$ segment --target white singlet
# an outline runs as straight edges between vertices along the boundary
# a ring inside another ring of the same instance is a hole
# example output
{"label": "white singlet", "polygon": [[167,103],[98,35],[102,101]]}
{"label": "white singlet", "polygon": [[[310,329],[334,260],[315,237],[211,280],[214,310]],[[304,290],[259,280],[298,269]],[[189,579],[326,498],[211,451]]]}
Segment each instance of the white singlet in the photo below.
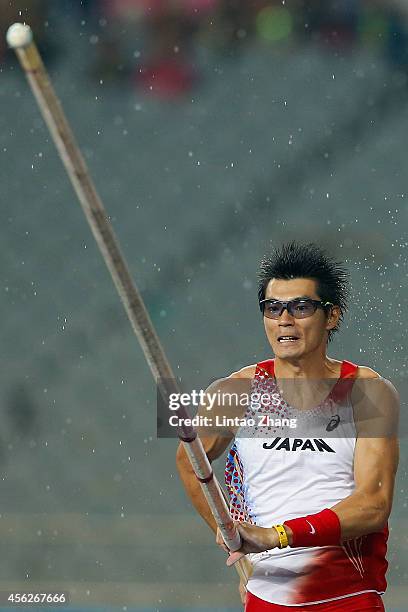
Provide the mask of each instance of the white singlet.
{"label": "white singlet", "polygon": [[[354,489],[354,453],[356,438],[353,410],[350,400],[350,393],[358,366],[343,360],[340,377],[328,396],[319,406],[310,410],[299,410],[288,405],[281,396],[274,375],[274,359],[257,364],[251,392],[266,394],[271,398],[255,409],[251,406],[246,413],[245,417],[267,413],[271,416],[297,420],[298,438],[294,429],[288,438],[278,426],[240,429],[229,454],[225,474],[230,496],[231,513],[234,519],[266,527],[330,508],[351,494]],[[247,586],[250,592],[264,601],[281,605],[294,606],[327,602],[369,592],[384,593],[386,586],[385,574],[387,567],[386,554],[388,531],[387,526],[383,531],[356,538],[337,546],[284,548],[248,555],[254,567]]]}

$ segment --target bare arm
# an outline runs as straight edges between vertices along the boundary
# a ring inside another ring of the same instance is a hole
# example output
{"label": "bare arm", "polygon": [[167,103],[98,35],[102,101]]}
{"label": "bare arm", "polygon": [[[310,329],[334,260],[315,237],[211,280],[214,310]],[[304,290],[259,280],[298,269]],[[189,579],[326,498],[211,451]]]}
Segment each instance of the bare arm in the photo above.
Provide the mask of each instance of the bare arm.
{"label": "bare arm", "polygon": [[[217,526],[206,500],[202,492],[201,486],[195,475],[182,444],[180,444],[177,450],[176,463],[180,476],[187,494],[195,508],[214,532],[217,532]],[[217,433],[211,436],[199,435],[210,463],[220,457],[231,442],[234,436],[233,432],[229,433],[225,431],[221,434]],[[239,378],[246,378],[249,385],[254,367],[250,366],[238,372],[234,373],[229,377],[213,383],[206,391],[206,393],[215,393],[218,391],[222,391],[226,392],[237,391],[237,386],[234,387],[234,379]],[[214,406],[210,414],[214,417],[218,410],[222,413],[226,412],[224,407],[220,406]],[[202,414],[206,414],[206,407],[204,404],[198,412]],[[242,385],[238,389],[242,391]]]}
{"label": "bare arm", "polygon": [[396,423],[398,419],[399,397],[392,384],[384,379],[369,379],[364,382],[362,397],[355,407],[355,411],[358,436],[355,449],[354,466],[355,492],[331,508],[339,517],[343,541],[381,530],[386,525],[391,511],[396,473],[398,465],[399,453],[398,441],[396,435]]}
{"label": "bare arm", "polygon": [[[204,496],[200,483],[197,479],[181,442],[177,450],[176,461],[177,468],[187,494],[195,508],[213,531],[217,532],[217,526],[212,513]],[[232,438],[217,436],[201,438],[202,443],[210,462],[219,457],[227,447]]]}

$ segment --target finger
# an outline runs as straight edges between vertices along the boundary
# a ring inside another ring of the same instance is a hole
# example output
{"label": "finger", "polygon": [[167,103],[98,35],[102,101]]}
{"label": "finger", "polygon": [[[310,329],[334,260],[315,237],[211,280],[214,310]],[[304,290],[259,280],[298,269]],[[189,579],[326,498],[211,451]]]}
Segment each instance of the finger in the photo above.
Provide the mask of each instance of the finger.
{"label": "finger", "polygon": [[231,566],[237,562],[240,559],[246,555],[243,553],[238,552],[234,552],[232,553],[231,553],[226,562],[227,567],[228,566]]}

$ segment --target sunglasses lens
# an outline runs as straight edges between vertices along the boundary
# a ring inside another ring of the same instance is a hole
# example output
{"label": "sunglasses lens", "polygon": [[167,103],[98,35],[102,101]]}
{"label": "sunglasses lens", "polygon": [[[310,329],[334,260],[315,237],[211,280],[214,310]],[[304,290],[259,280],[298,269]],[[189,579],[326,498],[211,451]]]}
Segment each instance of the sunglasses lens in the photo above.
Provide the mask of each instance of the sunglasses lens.
{"label": "sunglasses lens", "polygon": [[308,301],[301,301],[303,302],[294,301],[292,307],[293,316],[296,318],[305,318],[313,315],[316,310],[316,306],[312,302]]}
{"label": "sunglasses lens", "polygon": [[279,318],[280,315],[282,310],[282,305],[278,302],[265,302],[264,305],[264,312],[263,312],[265,317],[275,319]]}

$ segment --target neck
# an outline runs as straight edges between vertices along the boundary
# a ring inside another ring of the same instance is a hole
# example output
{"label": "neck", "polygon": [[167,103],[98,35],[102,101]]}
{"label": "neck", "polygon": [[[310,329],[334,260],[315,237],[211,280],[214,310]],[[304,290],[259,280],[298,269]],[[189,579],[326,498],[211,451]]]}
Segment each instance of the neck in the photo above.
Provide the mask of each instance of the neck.
{"label": "neck", "polygon": [[335,362],[326,355],[319,355],[313,356],[309,354],[299,358],[289,359],[282,359],[278,357],[275,358],[275,374],[276,378],[311,378],[315,379],[334,378],[338,375]]}

